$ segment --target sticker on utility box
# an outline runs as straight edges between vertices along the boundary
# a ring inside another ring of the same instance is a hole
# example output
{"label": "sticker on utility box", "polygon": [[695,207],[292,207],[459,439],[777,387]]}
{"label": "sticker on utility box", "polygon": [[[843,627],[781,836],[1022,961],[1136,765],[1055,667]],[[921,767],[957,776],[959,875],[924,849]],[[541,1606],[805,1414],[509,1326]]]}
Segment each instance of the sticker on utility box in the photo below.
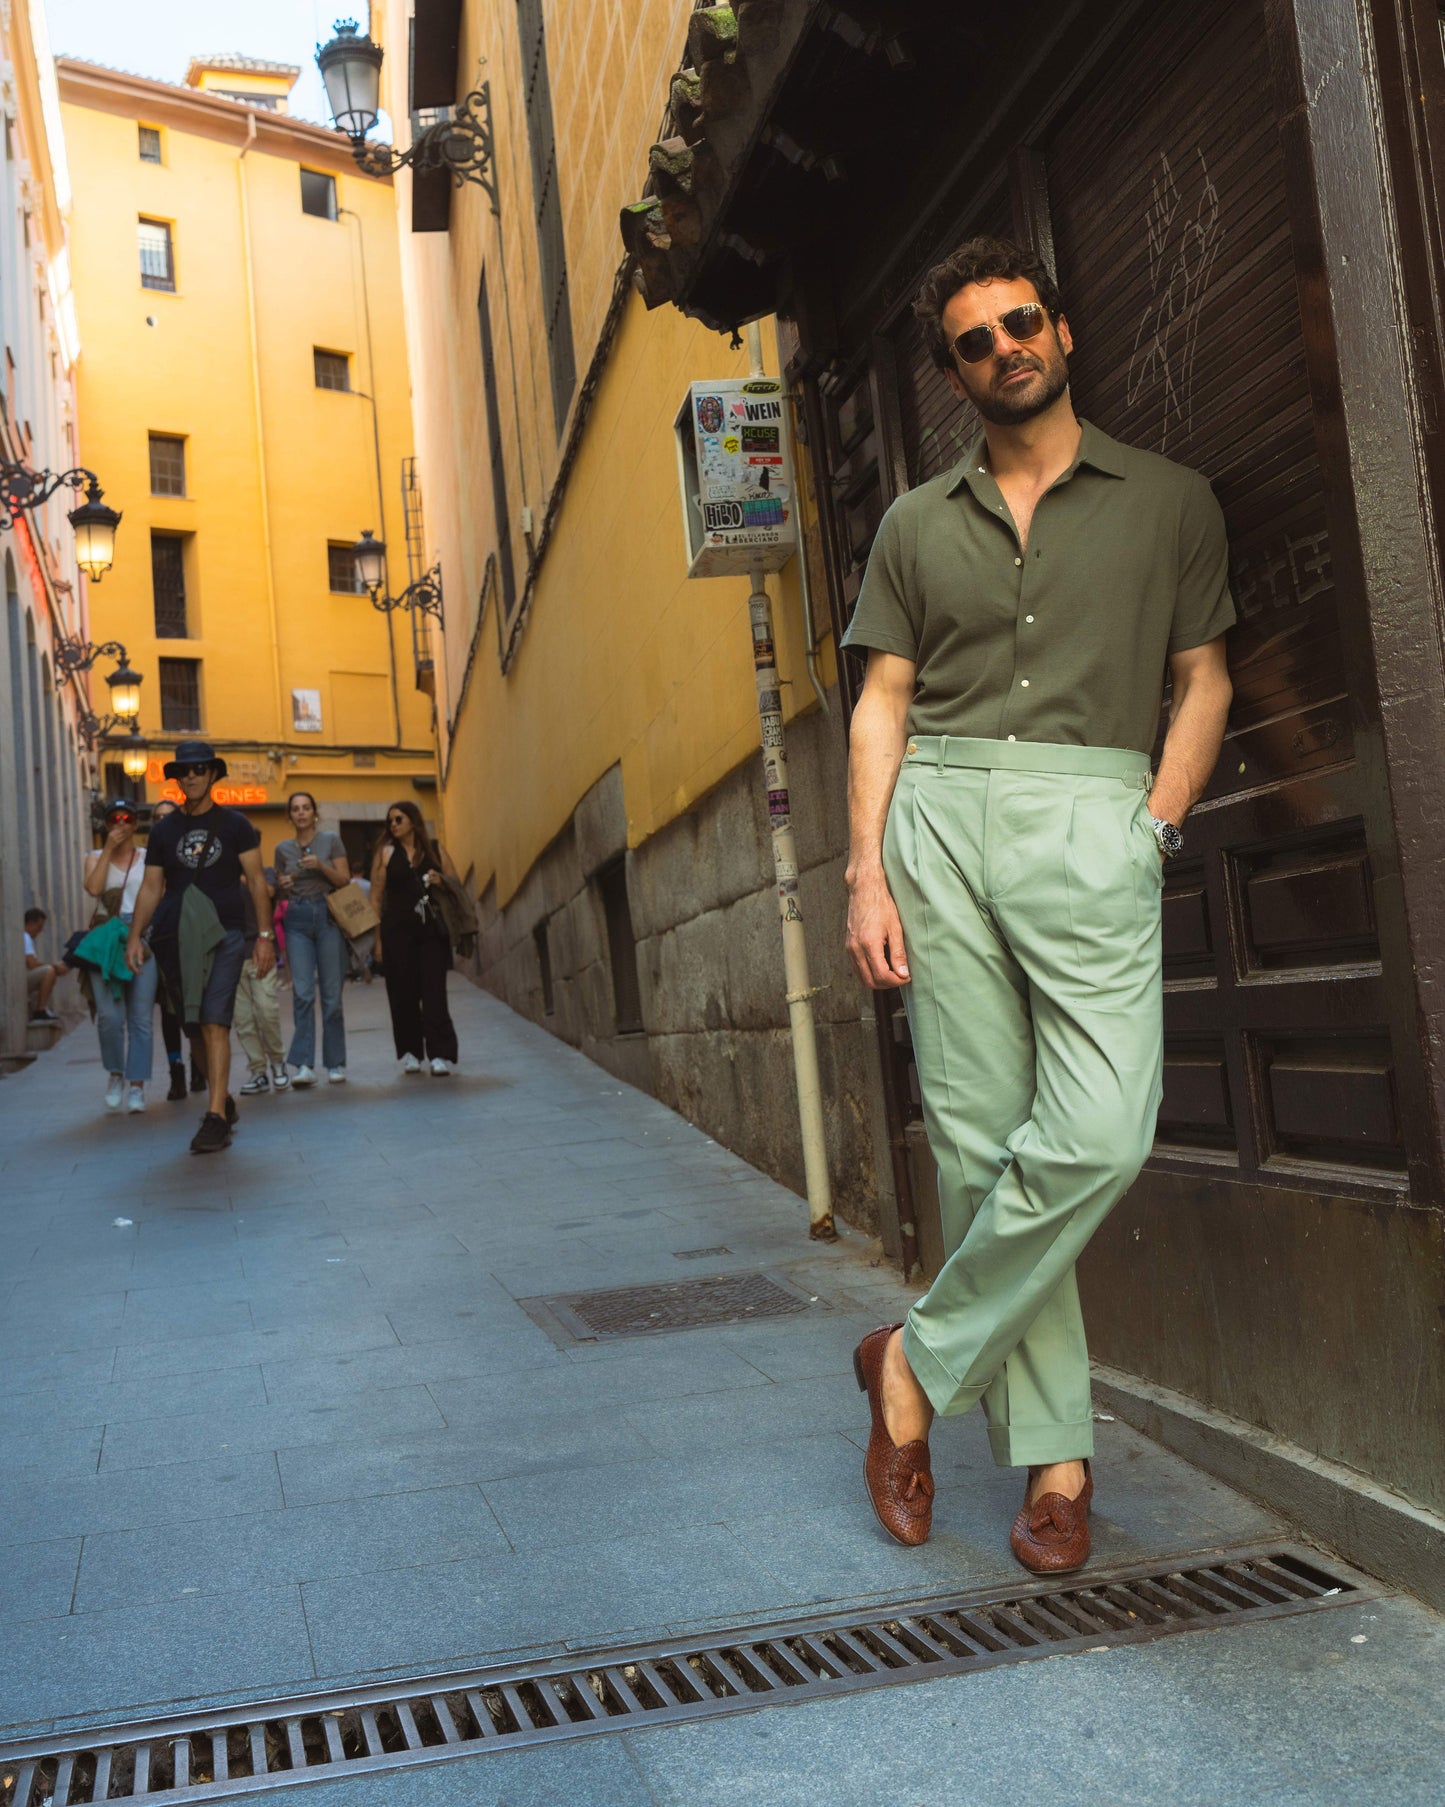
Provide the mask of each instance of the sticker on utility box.
{"label": "sticker on utility box", "polygon": [[745,572],[753,568],[780,569],[797,550],[797,531],[791,449],[786,399],[778,379],[758,377],[694,383],[676,421],[684,517],[688,536],[689,576],[706,576]]}

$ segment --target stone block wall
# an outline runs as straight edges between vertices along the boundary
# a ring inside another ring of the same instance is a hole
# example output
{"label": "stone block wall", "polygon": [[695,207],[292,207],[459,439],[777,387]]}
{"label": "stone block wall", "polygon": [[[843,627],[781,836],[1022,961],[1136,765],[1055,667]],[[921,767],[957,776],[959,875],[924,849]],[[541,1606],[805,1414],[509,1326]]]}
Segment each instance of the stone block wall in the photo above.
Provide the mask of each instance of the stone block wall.
{"label": "stone block wall", "polygon": [[[625,1080],[650,1091],[719,1141],[801,1194],[804,1182],[777,902],[760,760],[750,759],[690,810],[629,852],[620,768],[614,767],[589,791],[504,910],[486,893],[475,974],[479,983]],[[836,703],[830,717],[815,710],[789,725],[789,774],[812,983],[835,1209],[851,1223],[874,1233],[893,1208],[872,1002],[854,976],[843,949],[847,831],[846,756]],[[623,859],[642,1001],[643,1032],[617,1034],[607,921],[597,875]],[[545,1009],[538,931],[544,927],[551,970],[551,1012]]]}

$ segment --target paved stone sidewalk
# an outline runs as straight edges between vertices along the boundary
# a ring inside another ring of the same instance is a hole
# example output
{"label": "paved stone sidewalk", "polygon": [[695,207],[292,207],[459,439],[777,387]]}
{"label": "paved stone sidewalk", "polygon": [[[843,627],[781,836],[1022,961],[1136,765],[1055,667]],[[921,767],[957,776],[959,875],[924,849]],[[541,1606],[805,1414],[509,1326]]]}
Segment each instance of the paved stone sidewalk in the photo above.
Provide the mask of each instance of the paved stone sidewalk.
{"label": "paved stone sidewalk", "polygon": [[[830,1249],[806,1241],[805,1206],[648,1098],[454,979],[463,1070],[450,1080],[401,1079],[391,1058],[381,988],[348,988],[351,1084],[247,1103],[234,1147],[200,1160],[185,1151],[197,1112],[156,1102],[144,1118],[105,1118],[101,1074],[88,1028],[0,1087],[0,1730],[15,1734],[1019,1578],[1005,1543],[1017,1478],[995,1470],[976,1416],[939,1428],[933,1539],[917,1552],[888,1543],[860,1490],[866,1413],[848,1355],[863,1328],[899,1314],[911,1296],[857,1237]],[[1114,1801],[1361,1799],[1359,1777],[1387,1773],[1393,1802],[1441,1798],[1439,1683],[1408,1722],[1398,1715],[1410,1678],[1439,1673],[1440,1622],[1400,1600],[743,1718],[488,1757],[373,1781],[319,1783],[306,1800],[726,1804],[903,1800],[890,1779],[894,1755],[915,1779],[917,1750],[937,1753],[938,1776],[917,1798],[999,1798],[1008,1779],[1051,1774],[1067,1746],[1086,1791]],[[1261,1510],[1118,1424],[1100,1424],[1095,1549],[1101,1562],[1168,1553],[1271,1534]],[[819,1304],[803,1316],[622,1342],[559,1347],[517,1302],[576,1290],[766,1268],[802,1285]],[[1288,1791],[1352,1776],[1355,1793]]]}

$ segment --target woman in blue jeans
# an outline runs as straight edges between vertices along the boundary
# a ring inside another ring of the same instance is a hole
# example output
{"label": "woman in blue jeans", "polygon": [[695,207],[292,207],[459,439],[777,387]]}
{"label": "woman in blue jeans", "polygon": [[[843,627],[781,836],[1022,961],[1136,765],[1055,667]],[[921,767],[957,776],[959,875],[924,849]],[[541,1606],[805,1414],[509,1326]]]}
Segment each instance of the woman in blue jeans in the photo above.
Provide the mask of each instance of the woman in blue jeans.
{"label": "woman in blue jeans", "polygon": [[[157,967],[152,957],[128,983],[120,984],[118,997],[110,981],[96,974],[91,986],[102,1061],[107,1070],[106,1109],[139,1114],[146,1109],[145,1086],[152,1074],[154,1009],[157,992]],[[129,923],[145,868],[145,854],[134,844],[139,811],[131,801],[118,798],[107,807],[104,820],[107,835],[102,847],[87,854],[83,880],[86,893],[98,902],[92,923],[117,915]]]}
{"label": "woman in blue jeans", "polygon": [[301,1089],[315,1084],[315,1001],[319,988],[322,1014],[322,1061],[331,1084],[345,1083],[346,1055],[342,992],[348,961],[346,940],[325,901],[332,890],[350,882],[350,865],[340,836],[320,828],[315,798],[307,791],[297,791],[288,798],[288,812],[295,831],[293,837],[279,843],[274,854],[278,893],[287,900],[285,927],[287,960],[292,982],[294,1030],[288,1058],[296,1070],[292,1084]]}

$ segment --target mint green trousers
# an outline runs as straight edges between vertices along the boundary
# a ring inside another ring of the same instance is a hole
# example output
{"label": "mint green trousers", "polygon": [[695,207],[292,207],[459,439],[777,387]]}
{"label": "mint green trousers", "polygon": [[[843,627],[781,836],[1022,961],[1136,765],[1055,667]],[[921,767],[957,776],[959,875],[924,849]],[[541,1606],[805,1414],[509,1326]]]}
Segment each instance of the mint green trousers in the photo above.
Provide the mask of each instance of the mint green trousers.
{"label": "mint green trousers", "polygon": [[1090,1237],[1137,1174],[1151,1147],[1162,1090],[1161,867],[1148,812],[1149,760],[1129,750],[920,736],[909,741],[887,817],[884,868],[901,918],[912,983],[904,989],[931,1152],[938,1168],[945,1264],[904,1325],[905,1356],[939,1414],[959,1414],[981,1401],[999,1465],[1043,1464],[1090,1456],[1093,1445],[1088,1355],[1073,1266]]}

